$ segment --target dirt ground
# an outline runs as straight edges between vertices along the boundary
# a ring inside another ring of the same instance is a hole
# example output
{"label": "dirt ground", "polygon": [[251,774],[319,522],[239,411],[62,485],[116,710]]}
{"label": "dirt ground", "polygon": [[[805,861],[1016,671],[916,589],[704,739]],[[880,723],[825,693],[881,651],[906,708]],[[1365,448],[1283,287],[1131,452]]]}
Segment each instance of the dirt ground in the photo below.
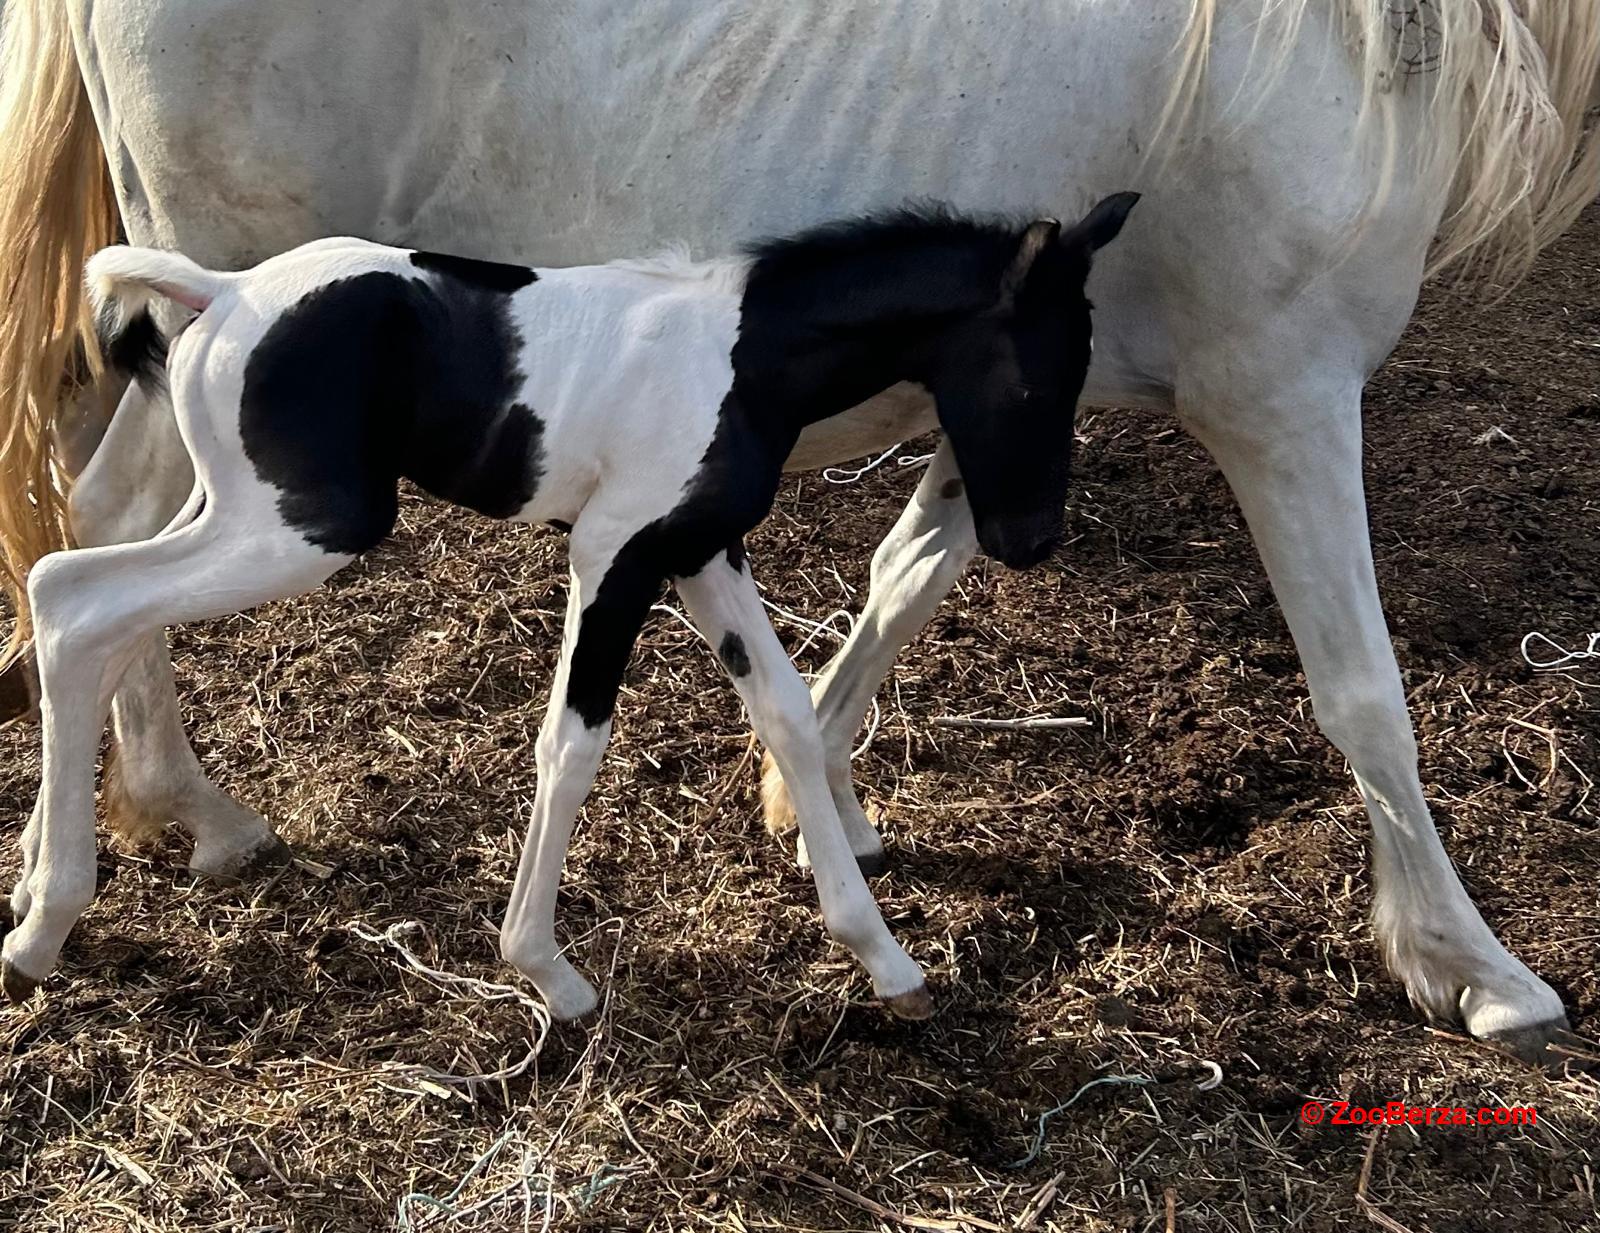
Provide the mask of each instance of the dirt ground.
{"label": "dirt ground", "polygon": [[[533,750],[565,593],[560,537],[407,504],[404,535],[313,597],[176,633],[181,693],[201,758],[216,780],[270,816],[309,863],[267,883],[221,888],[186,876],[180,838],[135,856],[102,848],[100,892],[42,998],[0,1013],[0,1229],[368,1230],[381,1228],[1115,1230],[1571,1230],[1599,1228],[1600,1083],[1584,1075],[1556,1080],[1422,1027],[1380,966],[1367,922],[1366,822],[1342,760],[1315,731],[1294,652],[1228,491],[1199,449],[1166,419],[1122,410],[1084,414],[1068,546],[1034,575],[976,568],[895,670],[857,777],[889,837],[893,865],[873,886],[893,929],[935,978],[939,1014],[925,1026],[888,1021],[856,966],[823,938],[808,878],[761,828],[740,708],[695,636],[665,614],[649,627],[620,707],[615,739],[569,858],[560,927],[606,996],[598,1026],[550,1029],[523,998],[455,978],[517,986],[494,944],[534,786]],[[1600,212],[1591,212],[1512,300],[1488,310],[1432,293],[1367,401],[1375,551],[1440,828],[1478,903],[1509,945],[1554,984],[1590,1038],[1599,1019],[1600,659],[1536,673],[1518,652],[1529,630],[1581,645],[1600,601]],[[870,551],[915,483],[911,469],[885,466],[848,487],[795,478],[750,551],[771,599],[809,622],[860,607]],[[1536,1107],[1536,1127],[1365,1127],[1301,1124],[1306,1099]],[[37,779],[36,728],[0,731],[0,870],[9,885]],[[1090,729],[996,734],[933,725],[938,715],[1087,715]],[[800,659],[815,670],[837,633],[815,637]],[[782,617],[792,647],[811,631]]]}

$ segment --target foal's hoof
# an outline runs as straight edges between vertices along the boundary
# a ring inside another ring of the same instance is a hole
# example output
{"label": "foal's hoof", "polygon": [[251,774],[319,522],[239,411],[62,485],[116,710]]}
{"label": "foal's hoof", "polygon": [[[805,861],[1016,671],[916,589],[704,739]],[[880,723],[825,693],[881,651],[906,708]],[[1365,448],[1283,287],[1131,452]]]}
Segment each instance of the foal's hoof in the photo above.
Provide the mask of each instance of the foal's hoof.
{"label": "foal's hoof", "polygon": [[[875,851],[865,854],[854,854],[854,859],[864,877],[876,877],[887,871],[888,863],[886,851],[880,847]],[[804,839],[797,840],[796,855],[796,864],[799,868],[809,870],[812,865]]]}
{"label": "foal's hoof", "polygon": [[9,961],[0,960],[0,989],[12,1004],[20,1005],[37,989],[42,982],[26,975]]}
{"label": "foal's hoof", "polygon": [[897,1018],[909,1021],[923,1021],[932,1017],[934,1008],[933,1000],[927,985],[923,984],[907,992],[882,998],[885,1007]]}
{"label": "foal's hoof", "polygon": [[593,1017],[599,1004],[599,996],[593,985],[564,957],[558,956],[552,960],[545,960],[525,966],[514,963],[533,983],[538,990],[552,1021],[558,1023],[577,1023]]}

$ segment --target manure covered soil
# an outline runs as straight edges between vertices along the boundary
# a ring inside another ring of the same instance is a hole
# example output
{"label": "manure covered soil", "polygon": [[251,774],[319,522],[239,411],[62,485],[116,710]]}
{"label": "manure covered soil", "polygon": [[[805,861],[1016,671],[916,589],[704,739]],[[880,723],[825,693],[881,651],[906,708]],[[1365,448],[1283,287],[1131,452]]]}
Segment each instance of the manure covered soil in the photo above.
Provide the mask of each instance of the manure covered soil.
{"label": "manure covered soil", "polygon": [[[1553,1078],[1421,1025],[1382,968],[1370,933],[1366,818],[1343,760],[1315,730],[1296,656],[1233,501],[1209,460],[1167,417],[1101,409],[1082,414],[1067,545],[1037,573],[973,568],[894,670],[855,773],[892,853],[873,889],[893,930],[934,979],[938,1015],[925,1025],[886,1019],[859,968],[823,936],[808,876],[761,826],[747,731],[737,701],[696,636],[666,612],[651,620],[628,678],[612,744],[568,858],[558,926],[605,999],[595,1023],[548,1028],[496,951],[496,934],[534,792],[534,741],[557,648],[565,584],[562,538],[406,502],[401,536],[314,595],[173,635],[185,716],[208,774],[273,821],[306,861],[277,878],[224,887],[188,877],[181,835],[134,853],[101,840],[100,891],[42,996],[0,1012],[0,1229],[346,1230],[478,1228],[792,1230],[1574,1230],[1600,1228],[1600,1085],[1589,1075]],[[1600,1022],[1600,659],[1536,672],[1518,649],[1530,630],[1580,646],[1600,604],[1600,212],[1592,210],[1511,299],[1487,309],[1434,289],[1367,396],[1367,466],[1375,553],[1437,823],[1475,899],[1508,946],[1552,982],[1591,1041]],[[814,672],[863,598],[871,552],[917,481],[913,468],[885,465],[848,486],[793,476],[749,549],[784,638]],[[1536,1126],[1370,1128],[1301,1122],[1306,1100],[1537,1108]],[[35,726],[0,731],[0,870],[9,885],[38,774]],[[938,716],[1087,716],[1086,729],[994,732],[938,726]]]}

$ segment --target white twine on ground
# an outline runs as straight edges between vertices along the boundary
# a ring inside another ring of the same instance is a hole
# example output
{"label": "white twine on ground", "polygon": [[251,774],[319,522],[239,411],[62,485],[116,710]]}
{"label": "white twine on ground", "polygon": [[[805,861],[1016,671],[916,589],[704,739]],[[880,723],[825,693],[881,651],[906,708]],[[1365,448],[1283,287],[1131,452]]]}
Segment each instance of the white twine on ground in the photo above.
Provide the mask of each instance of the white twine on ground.
{"label": "white twine on ground", "polygon": [[522,1075],[531,1067],[541,1050],[550,1027],[548,1011],[542,1003],[516,987],[459,975],[426,965],[401,939],[403,934],[424,931],[420,921],[400,921],[379,932],[352,920],[345,928],[366,942],[391,947],[400,957],[400,965],[423,977],[443,992],[465,992],[486,1002],[514,1000],[526,1008],[535,1025],[535,1035],[529,1050],[521,1060],[491,1072],[468,1075],[460,1075],[419,1064],[392,1063],[382,1068],[398,1077],[418,1079],[443,1087],[472,1089],[481,1084],[495,1083]]}
{"label": "white twine on ground", "polygon": [[[862,477],[881,466],[903,446],[903,442],[894,444],[877,457],[870,459],[860,468],[834,467],[825,468],[821,473],[824,480],[829,483],[839,485],[854,483]],[[897,465],[902,468],[924,465],[933,459],[934,453],[920,455],[908,455],[897,459]]]}
{"label": "white twine on ground", "polygon": [[1092,725],[1092,720],[1084,717],[1066,717],[1042,716],[1007,718],[993,718],[950,716],[935,716],[930,721],[933,725],[942,727],[1005,730],[1042,730],[1086,727]]}
{"label": "white twine on ground", "polygon": [[[1049,1120],[1070,1108],[1089,1091],[1097,1086],[1119,1084],[1140,1087],[1170,1081],[1165,1079],[1139,1074],[1123,1075],[1116,1074],[1097,1077],[1083,1084],[1067,1100],[1038,1116],[1036,1132],[1029,1150],[1023,1157],[1003,1167],[1012,1170],[1019,1170],[1028,1166],[1041,1154],[1046,1141],[1046,1127]],[[1195,1082],[1196,1090],[1204,1092],[1214,1090],[1221,1085],[1224,1075],[1222,1067],[1214,1061],[1199,1059],[1197,1064],[1206,1071],[1206,1077]]]}
{"label": "white twine on ground", "polygon": [[[534,1167],[541,1164],[545,1154],[526,1146],[514,1180],[481,1199],[463,1207],[457,1206],[457,1201],[470,1183],[487,1169],[516,1133],[508,1129],[466,1171],[446,1195],[439,1197],[420,1191],[409,1192],[398,1199],[396,1215],[399,1233],[415,1233],[419,1221],[437,1213],[441,1224],[464,1221],[508,1200],[518,1201],[524,1212],[524,1227],[529,1227],[535,1204],[542,1209],[544,1229],[551,1227],[557,1190],[556,1182],[550,1171]],[[632,1169],[604,1163],[570,1196],[580,1211],[587,1211],[604,1190],[629,1179]],[[419,1219],[411,1214],[414,1206],[426,1209]]]}
{"label": "white twine on ground", "polygon": [[1024,1156],[1004,1167],[1011,1170],[1019,1170],[1028,1166],[1040,1155],[1046,1140],[1046,1125],[1050,1119],[1072,1107],[1080,1098],[1093,1088],[1103,1085],[1118,1084],[1144,1086],[1157,1082],[1153,1077],[1138,1074],[1130,1075],[1106,1075],[1091,1080],[1083,1084],[1070,1098],[1039,1116],[1035,1135],[1029,1150]]}
{"label": "white twine on ground", "polygon": [[[1588,634],[1586,648],[1579,650],[1569,650],[1542,632],[1534,631],[1525,635],[1521,643],[1521,652],[1526,662],[1536,669],[1556,669],[1574,661],[1586,659],[1600,659],[1600,631]],[[1528,647],[1536,640],[1556,652],[1556,657],[1552,659],[1535,659]]]}

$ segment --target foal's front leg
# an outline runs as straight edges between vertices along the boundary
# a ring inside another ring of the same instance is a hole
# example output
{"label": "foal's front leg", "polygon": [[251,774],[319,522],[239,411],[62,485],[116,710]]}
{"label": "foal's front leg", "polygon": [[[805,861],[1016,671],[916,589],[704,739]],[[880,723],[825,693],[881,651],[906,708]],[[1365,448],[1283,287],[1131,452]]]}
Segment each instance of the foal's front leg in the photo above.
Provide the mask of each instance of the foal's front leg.
{"label": "foal's front leg", "polygon": [[893,1013],[908,1019],[928,1018],[933,1008],[922,971],[892,938],[872,898],[843,827],[829,782],[822,733],[808,690],[771,627],[742,553],[719,554],[695,576],[676,580],[677,588],[701,633],[714,648],[746,706],[758,735],[767,746],[787,785],[809,857],[824,920],[831,934],[853,952],[870,973],[875,991]]}
{"label": "foal's front leg", "polygon": [[665,579],[630,568],[614,544],[594,545],[581,522],[573,531],[570,545],[571,575],[561,651],[548,706],[536,743],[537,784],[533,812],[500,936],[502,957],[534,982],[554,1019],[573,1020],[588,1014],[598,1004],[595,989],[562,954],[555,936],[554,916],[561,873],[576,817],[590,790],[609,738],[615,697],[637,634]]}

